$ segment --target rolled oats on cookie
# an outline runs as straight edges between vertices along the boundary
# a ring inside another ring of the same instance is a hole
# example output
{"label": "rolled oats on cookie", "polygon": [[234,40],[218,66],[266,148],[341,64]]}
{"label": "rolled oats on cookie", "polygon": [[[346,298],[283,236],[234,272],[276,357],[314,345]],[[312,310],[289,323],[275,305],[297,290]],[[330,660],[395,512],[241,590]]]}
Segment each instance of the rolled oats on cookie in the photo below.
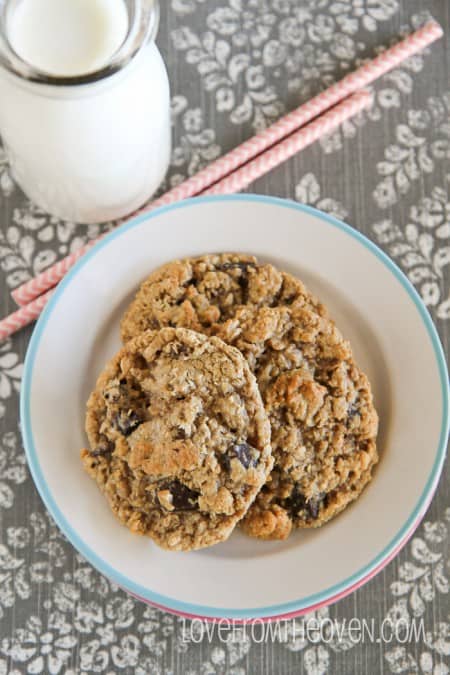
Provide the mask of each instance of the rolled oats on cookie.
{"label": "rolled oats on cookie", "polygon": [[82,450],[82,460],[86,469],[102,490],[116,516],[134,532],[149,536],[163,548],[174,550],[193,550],[224,541],[247,511],[269,474],[273,464],[270,445],[270,427],[255,379],[239,351],[215,337],[209,337],[181,328],[166,328],[159,331],[147,331],[129,342],[109,363],[99,378],[87,406],[86,427],[90,448]]}

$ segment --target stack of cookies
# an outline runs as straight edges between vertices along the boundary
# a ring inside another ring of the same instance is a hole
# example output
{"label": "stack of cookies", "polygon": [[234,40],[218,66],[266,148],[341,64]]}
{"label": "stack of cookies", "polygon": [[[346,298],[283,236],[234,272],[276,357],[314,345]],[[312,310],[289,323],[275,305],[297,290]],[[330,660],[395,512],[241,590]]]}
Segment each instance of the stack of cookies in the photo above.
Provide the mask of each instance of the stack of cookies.
{"label": "stack of cookies", "polygon": [[378,460],[376,441],[378,422],[369,382],[354,361],[351,348],[328,315],[327,309],[309,292],[300,280],[246,254],[219,254],[171,262],[147,277],[121,321],[122,349],[105,368],[88,402],[86,430],[91,448],[82,450],[83,464],[105,494],[115,515],[133,531],[149,536],[162,547],[173,550],[194,550],[226,540],[238,523],[246,534],[261,539],[286,539],[293,529],[317,527],[331,519],[357,498],[371,478],[372,469]]}

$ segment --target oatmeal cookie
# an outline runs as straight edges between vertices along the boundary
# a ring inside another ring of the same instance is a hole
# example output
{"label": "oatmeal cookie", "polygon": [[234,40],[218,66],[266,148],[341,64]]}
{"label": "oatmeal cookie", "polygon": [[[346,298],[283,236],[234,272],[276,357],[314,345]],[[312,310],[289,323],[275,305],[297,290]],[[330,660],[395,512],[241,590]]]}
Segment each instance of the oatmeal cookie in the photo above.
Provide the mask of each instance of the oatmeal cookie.
{"label": "oatmeal cookie", "polygon": [[270,473],[273,463],[270,446],[270,427],[256,382],[242,354],[216,337],[209,337],[181,328],[166,328],[159,331],[147,331],[129,342],[109,363],[99,378],[87,406],[86,427],[90,448],[81,451],[83,464],[104,493],[115,515],[134,532],[147,535],[164,548],[174,550],[194,550],[226,540],[238,521],[243,517]]}
{"label": "oatmeal cookie", "polygon": [[254,256],[230,253],[204,256],[170,262],[152,273],[142,284],[120,323],[123,343],[147,329],[156,329],[167,326],[181,326],[207,334],[213,332],[213,326],[232,317],[239,306],[248,305],[255,307],[274,306],[307,306],[322,314],[326,313],[325,308],[306,288],[301,281],[286,273],[278,271],[273,265],[259,263]]}
{"label": "oatmeal cookie", "polygon": [[378,421],[368,380],[355,363],[350,346],[330,320],[304,307],[253,308],[248,306],[239,308],[234,317],[215,327],[215,333],[224,341],[235,346],[243,353],[256,376],[272,429],[272,445],[275,463],[270,477],[242,522],[243,529],[250,535],[266,539],[285,539],[293,527],[317,527],[334,517],[359,495],[371,478],[371,472],[378,459],[376,445]]}
{"label": "oatmeal cookie", "polygon": [[275,465],[269,481],[263,489],[242,524],[248,534],[268,539],[286,538],[293,527],[316,527],[335,516],[358,496],[371,477],[372,466],[377,462],[376,438],[378,421],[368,380],[355,363],[350,347],[328,316],[326,308],[295,278],[268,265],[259,264],[254,257],[241,254],[221,254],[169,263],[152,274],[142,285],[122,322],[122,336],[125,341],[148,325],[157,327],[165,325],[186,326],[210,335],[215,335],[242,351],[257,379],[272,428],[272,443]]}

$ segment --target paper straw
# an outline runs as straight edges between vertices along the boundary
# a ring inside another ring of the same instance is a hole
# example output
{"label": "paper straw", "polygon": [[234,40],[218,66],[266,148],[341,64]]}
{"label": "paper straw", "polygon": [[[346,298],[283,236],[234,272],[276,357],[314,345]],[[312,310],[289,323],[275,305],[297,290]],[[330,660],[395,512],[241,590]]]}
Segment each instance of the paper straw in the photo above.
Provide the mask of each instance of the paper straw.
{"label": "paper straw", "polygon": [[[222,179],[236,169],[263,152],[322,113],[360,89],[368,85],[412,56],[443,35],[443,30],[437,22],[430,21],[421,28],[345,77],[272,125],[215,161],[195,175],[167,192],[161,197],[139,211],[146,212],[158,207],[197,195]],[[65,258],[13,291],[12,296],[19,305],[24,305],[58,283],[78,259],[95,244],[95,240]]]}
{"label": "paper straw", "polygon": [[28,325],[37,319],[51,296],[54,292],[54,289],[52,289],[40,296],[30,303],[22,307],[2,320],[0,322],[0,341],[3,341],[24,327]]}
{"label": "paper straw", "polygon": [[241,191],[254,181],[282,163],[310,144],[332,131],[344,121],[351,117],[373,102],[373,95],[366,90],[353,95],[339,104],[334,108],[307,125],[244,166],[227,176],[212,187],[202,193],[204,195],[211,195],[230,194]]}

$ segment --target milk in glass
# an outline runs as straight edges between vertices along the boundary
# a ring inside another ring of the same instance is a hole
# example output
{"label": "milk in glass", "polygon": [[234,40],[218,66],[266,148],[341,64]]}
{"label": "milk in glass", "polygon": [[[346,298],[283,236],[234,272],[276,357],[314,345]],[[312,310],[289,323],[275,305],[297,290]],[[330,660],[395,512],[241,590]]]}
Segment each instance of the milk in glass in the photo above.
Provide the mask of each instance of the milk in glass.
{"label": "milk in glass", "polygon": [[158,6],[154,0],[8,0],[3,3],[0,50],[0,131],[16,180],[31,199],[45,210],[61,218],[88,223],[120,218],[134,211],[148,200],[163,180],[169,163],[171,149],[168,77],[161,56],[154,42],[158,19]]}

